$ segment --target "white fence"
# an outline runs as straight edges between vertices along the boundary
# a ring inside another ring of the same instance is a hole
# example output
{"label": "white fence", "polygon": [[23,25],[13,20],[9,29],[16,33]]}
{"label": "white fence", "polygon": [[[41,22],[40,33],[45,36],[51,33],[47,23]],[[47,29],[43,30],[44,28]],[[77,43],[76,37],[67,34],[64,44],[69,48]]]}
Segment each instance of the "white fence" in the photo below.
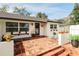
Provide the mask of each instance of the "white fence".
{"label": "white fence", "polygon": [[79,35],[79,25],[71,25],[70,28],[70,34],[75,35]]}

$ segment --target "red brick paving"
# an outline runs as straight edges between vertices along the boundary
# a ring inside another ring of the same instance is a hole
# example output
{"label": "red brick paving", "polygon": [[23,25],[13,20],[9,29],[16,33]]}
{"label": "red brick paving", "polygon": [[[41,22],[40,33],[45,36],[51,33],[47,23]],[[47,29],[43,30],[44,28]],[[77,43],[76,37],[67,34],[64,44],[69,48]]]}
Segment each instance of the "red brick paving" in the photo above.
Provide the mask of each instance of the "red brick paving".
{"label": "red brick paving", "polygon": [[44,52],[48,50],[54,46],[57,45],[57,41],[53,39],[50,39],[46,37],[47,38],[40,38],[31,40],[25,41],[22,42],[25,49],[26,55],[30,56],[29,55],[31,56],[36,55],[40,53]]}
{"label": "red brick paving", "polygon": [[68,55],[73,56],[79,56],[79,48],[76,48],[71,45],[71,44],[62,45],[64,46],[65,49],[66,47],[66,51],[67,50],[71,53]]}
{"label": "red brick paving", "polygon": [[[23,44],[22,44],[25,51],[26,52],[22,54],[18,54],[18,56],[25,56],[23,55],[30,56],[34,56],[49,50],[54,47],[58,45],[57,42],[57,40],[56,39],[52,39],[45,37],[43,38],[34,38],[30,40],[22,41]],[[70,44],[64,44],[66,45],[61,46],[65,48],[65,51],[58,56],[67,56],[65,55],[74,56],[79,56],[79,48],[76,48],[74,47]],[[50,55],[50,53],[52,54],[54,52],[50,52],[49,55]]]}
{"label": "red brick paving", "polygon": [[55,54],[59,54],[59,53],[64,51],[64,48],[62,47],[58,48],[60,49],[53,50],[43,55],[44,56],[55,56]]}
{"label": "red brick paving", "polygon": [[59,56],[69,56],[70,52],[71,51],[65,50],[64,52],[58,55]]}

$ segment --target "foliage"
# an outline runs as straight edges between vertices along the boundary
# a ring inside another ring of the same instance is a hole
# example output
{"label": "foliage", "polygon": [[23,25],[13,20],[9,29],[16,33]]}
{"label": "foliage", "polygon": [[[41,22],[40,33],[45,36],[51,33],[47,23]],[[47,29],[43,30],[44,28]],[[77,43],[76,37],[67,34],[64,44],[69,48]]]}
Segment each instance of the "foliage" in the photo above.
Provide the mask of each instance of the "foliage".
{"label": "foliage", "polygon": [[7,5],[2,5],[2,8],[1,6],[0,11],[5,12],[7,12],[9,8],[9,6]]}
{"label": "foliage", "polygon": [[36,17],[40,18],[47,19],[48,16],[44,13],[38,12],[36,16]]}
{"label": "foliage", "polygon": [[74,16],[69,19],[71,19],[70,24],[79,24],[79,5],[76,3],[72,12],[72,13],[70,14]]}
{"label": "foliage", "polygon": [[74,40],[79,41],[79,35],[70,35],[70,40]]}
{"label": "foliage", "polygon": [[31,14],[25,9],[27,8],[24,7],[14,7],[14,11],[12,12],[17,13],[22,15],[26,15],[27,16]]}

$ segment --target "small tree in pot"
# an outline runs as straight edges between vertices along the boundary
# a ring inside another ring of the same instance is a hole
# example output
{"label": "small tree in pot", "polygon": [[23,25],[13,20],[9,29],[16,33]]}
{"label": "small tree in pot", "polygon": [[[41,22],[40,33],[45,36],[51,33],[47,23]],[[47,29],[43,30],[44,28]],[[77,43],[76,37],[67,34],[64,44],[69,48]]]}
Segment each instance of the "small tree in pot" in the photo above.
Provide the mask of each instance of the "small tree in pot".
{"label": "small tree in pot", "polygon": [[79,46],[79,35],[71,35],[70,37],[72,46],[77,47]]}

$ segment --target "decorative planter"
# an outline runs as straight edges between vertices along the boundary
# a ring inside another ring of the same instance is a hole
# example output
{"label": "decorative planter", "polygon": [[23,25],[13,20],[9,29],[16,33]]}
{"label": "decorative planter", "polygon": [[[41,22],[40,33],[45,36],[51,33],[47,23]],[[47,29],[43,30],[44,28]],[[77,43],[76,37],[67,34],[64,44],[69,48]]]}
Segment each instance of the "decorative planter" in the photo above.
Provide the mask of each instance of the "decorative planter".
{"label": "decorative planter", "polygon": [[72,46],[76,47],[77,49],[79,45],[79,41],[75,40],[71,40],[71,42]]}
{"label": "decorative planter", "polygon": [[79,46],[79,40],[78,42],[78,48]]}
{"label": "decorative planter", "polygon": [[79,25],[70,25],[70,32],[71,38],[70,36],[72,46],[77,47],[79,46]]}

